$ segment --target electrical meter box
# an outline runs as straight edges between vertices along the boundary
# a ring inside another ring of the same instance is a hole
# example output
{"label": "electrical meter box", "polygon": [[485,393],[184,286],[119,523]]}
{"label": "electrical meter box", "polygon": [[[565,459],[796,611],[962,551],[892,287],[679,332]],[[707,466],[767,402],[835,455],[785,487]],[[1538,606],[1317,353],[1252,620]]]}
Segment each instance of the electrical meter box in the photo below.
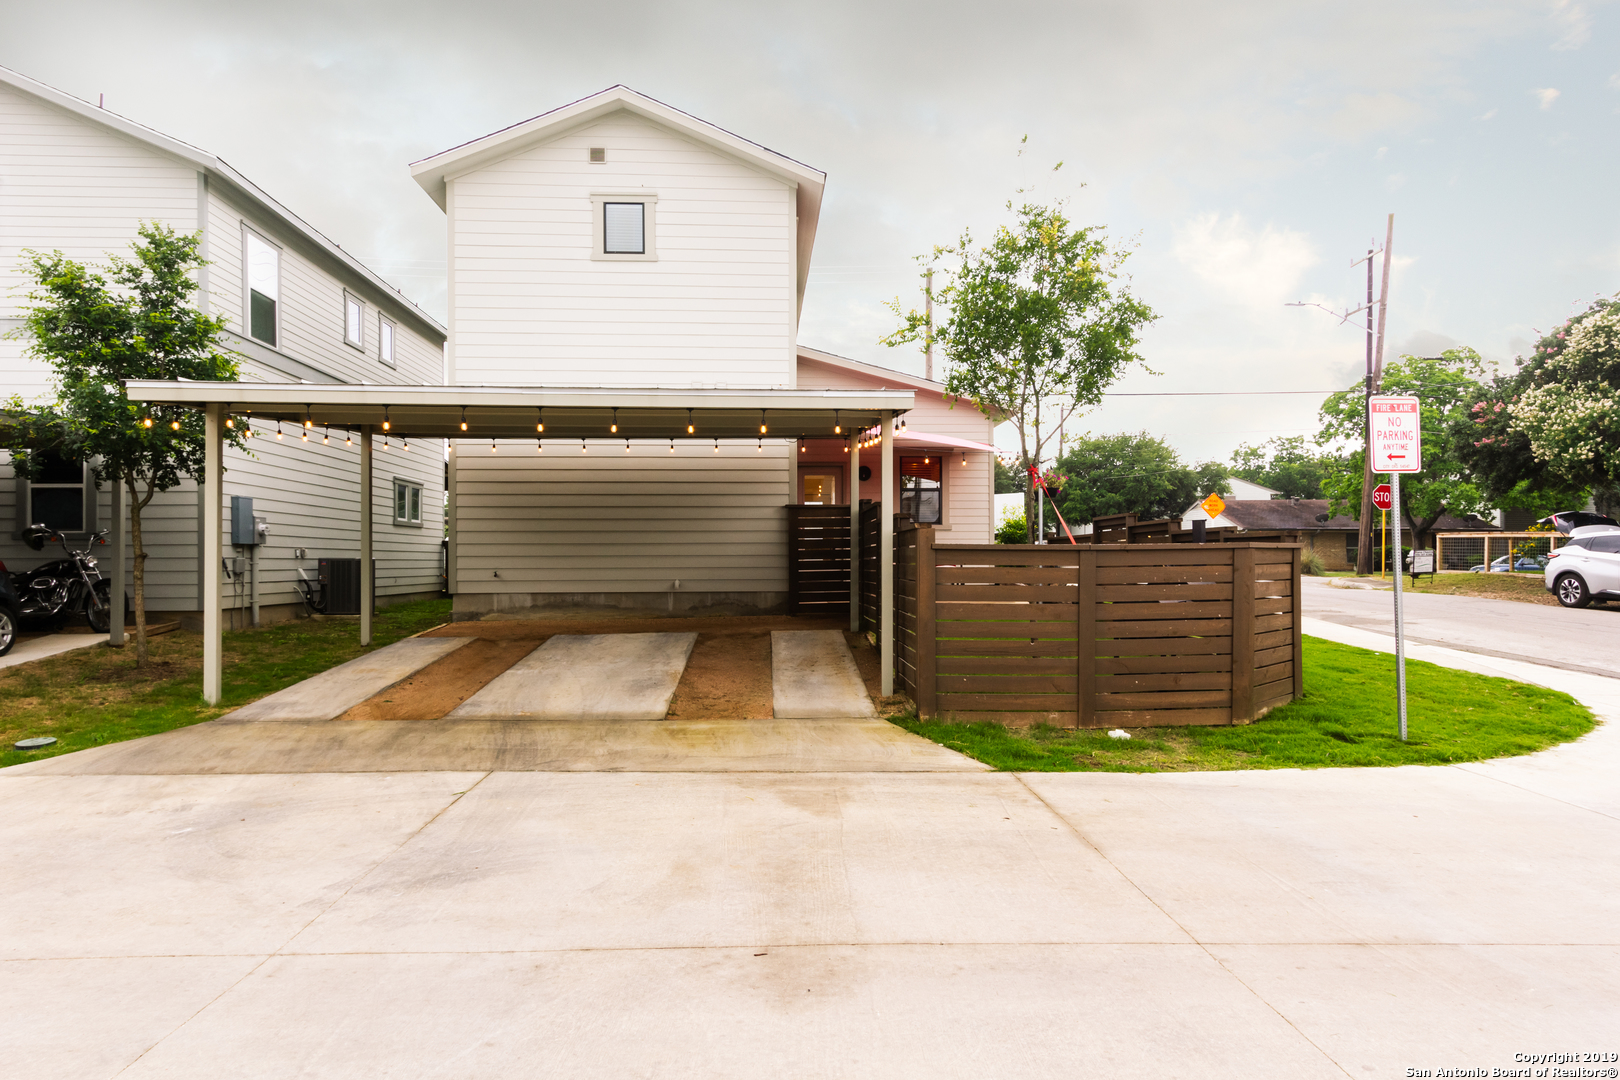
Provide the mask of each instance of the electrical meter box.
{"label": "electrical meter box", "polygon": [[259,542],[259,534],[255,527],[253,507],[253,498],[233,495],[231,499],[231,544],[238,546],[256,546]]}

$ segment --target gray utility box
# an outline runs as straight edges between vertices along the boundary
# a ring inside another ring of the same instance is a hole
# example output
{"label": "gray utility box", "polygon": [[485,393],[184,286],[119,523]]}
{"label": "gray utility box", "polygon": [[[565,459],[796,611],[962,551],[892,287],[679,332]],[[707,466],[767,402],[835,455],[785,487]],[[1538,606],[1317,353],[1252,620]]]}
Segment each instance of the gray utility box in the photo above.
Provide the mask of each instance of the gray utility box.
{"label": "gray utility box", "polygon": [[253,506],[253,498],[233,495],[231,499],[231,543],[236,546],[256,546],[259,542],[259,535],[255,525]]}
{"label": "gray utility box", "polygon": [[360,615],[361,589],[361,562],[359,558],[318,559],[318,575],[326,602],[326,614]]}

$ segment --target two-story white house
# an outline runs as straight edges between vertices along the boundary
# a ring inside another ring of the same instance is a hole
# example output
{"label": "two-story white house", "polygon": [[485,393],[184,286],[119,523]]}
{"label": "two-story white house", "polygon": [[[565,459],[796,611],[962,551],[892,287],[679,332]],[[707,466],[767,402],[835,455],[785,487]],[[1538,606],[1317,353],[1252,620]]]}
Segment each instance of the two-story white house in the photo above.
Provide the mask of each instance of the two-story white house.
{"label": "two-story white house", "polygon": [[[244,381],[317,385],[443,381],[444,328],[355,259],[215,156],[14,72],[0,68],[0,332],[16,329],[25,290],[24,251],[54,251],[102,267],[109,253],[127,255],[140,223],[155,220],[203,237],[198,307],[230,318],[225,345],[242,356]],[[358,556],[358,454],[347,433],[278,425],[242,418],[255,429],[249,454],[228,450],[223,492],[253,498],[253,513],[268,520],[269,534],[257,553],[258,597],[264,619],[288,618],[302,607],[295,585],[298,570],[314,571],[318,559]],[[443,444],[436,442],[380,457],[377,486],[376,591],[380,603],[442,591]],[[85,462],[55,462],[37,485],[16,476],[0,451],[0,561],[17,571],[54,555],[30,551],[19,542],[19,530],[38,521],[60,530],[72,541],[114,524],[112,492],[95,488]],[[202,609],[203,541],[198,486],[189,483],[157,497],[142,516],[147,549],[146,592],[149,609],[188,621]],[[0,398],[15,393],[30,399],[49,396],[50,370],[13,337],[0,337]],[[227,607],[246,601],[245,582],[227,577],[222,586]],[[247,561],[248,549],[226,541],[224,550]]]}
{"label": "two-story white house", "polygon": [[[826,179],[822,172],[621,86],[416,162],[412,174],[447,215],[450,294],[448,368],[451,386],[649,387],[698,390],[914,390],[915,404],[896,440],[899,503],[913,517],[940,525],[940,542],[987,542],[992,532],[992,423],[966,402],[951,408],[938,384],[798,346],[798,327]],[[598,437],[536,453],[488,453],[484,442],[457,441],[450,471],[450,579],[460,617],[505,608],[581,603],[691,610],[716,605],[770,610],[784,602],[787,576],[786,506],[793,503],[845,504],[853,497],[879,501],[881,483],[874,458],[849,476],[849,439],[830,427],[801,439],[762,412],[758,439],[672,439],[618,438],[617,424],[604,425]]]}

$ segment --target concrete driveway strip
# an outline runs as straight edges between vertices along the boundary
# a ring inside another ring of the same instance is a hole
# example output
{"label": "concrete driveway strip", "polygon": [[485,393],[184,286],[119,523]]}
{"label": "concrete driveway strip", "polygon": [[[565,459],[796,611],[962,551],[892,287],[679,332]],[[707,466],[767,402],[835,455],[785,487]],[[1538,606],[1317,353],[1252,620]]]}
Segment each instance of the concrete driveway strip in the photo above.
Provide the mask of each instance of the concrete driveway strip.
{"label": "concrete driveway strip", "polygon": [[328,670],[221,717],[223,721],[287,721],[330,720],[469,642],[471,638],[437,638],[416,637],[403,640]]}
{"label": "concrete driveway strip", "polygon": [[835,630],[813,631],[773,631],[771,637],[773,696],[773,713],[776,718],[814,719],[875,716],[875,712],[861,676],[842,633]]}
{"label": "concrete driveway strip", "polygon": [[557,634],[448,714],[449,719],[493,720],[510,719],[545,720],[663,720],[698,636],[693,632],[586,635]]}

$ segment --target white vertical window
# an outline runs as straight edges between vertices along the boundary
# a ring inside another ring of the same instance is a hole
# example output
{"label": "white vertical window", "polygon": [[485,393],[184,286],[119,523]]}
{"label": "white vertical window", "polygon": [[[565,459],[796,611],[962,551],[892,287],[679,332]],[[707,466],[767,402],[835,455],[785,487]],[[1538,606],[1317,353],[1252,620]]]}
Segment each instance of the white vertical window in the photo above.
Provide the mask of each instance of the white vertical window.
{"label": "white vertical window", "polygon": [[246,235],[246,257],[248,286],[249,332],[251,337],[272,346],[277,345],[279,324],[279,250],[249,231]]}
{"label": "white vertical window", "polygon": [[379,359],[384,363],[390,366],[395,366],[395,351],[394,347],[395,331],[394,325],[385,318],[379,317]]}
{"label": "white vertical window", "polygon": [[638,202],[607,202],[603,204],[604,252],[608,254],[645,254],[645,204]]}
{"label": "white vertical window", "polygon": [[394,524],[420,526],[422,521],[422,485],[412,481],[396,478],[394,482],[394,497],[395,505]]}
{"label": "white vertical window", "polygon": [[364,348],[363,333],[364,305],[359,299],[345,292],[344,298],[345,312],[345,342],[356,348]]}

